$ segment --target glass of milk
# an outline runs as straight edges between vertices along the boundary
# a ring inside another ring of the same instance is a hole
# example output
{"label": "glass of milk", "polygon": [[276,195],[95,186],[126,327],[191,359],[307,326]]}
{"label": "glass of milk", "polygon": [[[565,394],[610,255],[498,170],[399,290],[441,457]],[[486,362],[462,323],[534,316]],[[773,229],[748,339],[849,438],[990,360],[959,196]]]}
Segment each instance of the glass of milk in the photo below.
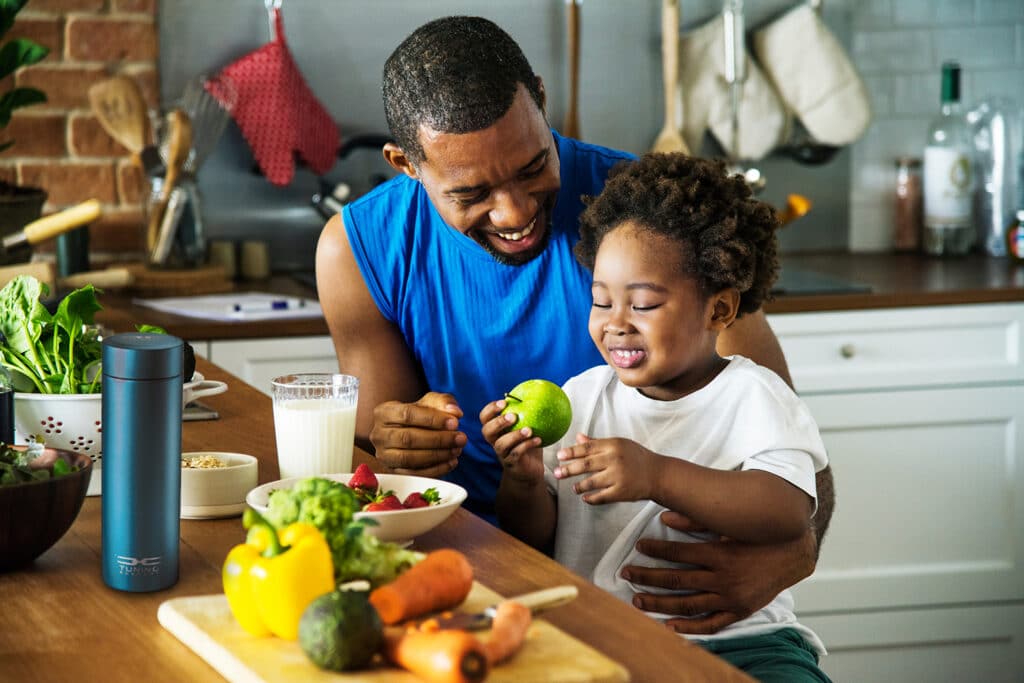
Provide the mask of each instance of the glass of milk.
{"label": "glass of milk", "polygon": [[301,373],[281,376],[272,380],[272,390],[274,421],[280,478],[298,477],[351,472],[359,380],[354,376],[332,373]]}

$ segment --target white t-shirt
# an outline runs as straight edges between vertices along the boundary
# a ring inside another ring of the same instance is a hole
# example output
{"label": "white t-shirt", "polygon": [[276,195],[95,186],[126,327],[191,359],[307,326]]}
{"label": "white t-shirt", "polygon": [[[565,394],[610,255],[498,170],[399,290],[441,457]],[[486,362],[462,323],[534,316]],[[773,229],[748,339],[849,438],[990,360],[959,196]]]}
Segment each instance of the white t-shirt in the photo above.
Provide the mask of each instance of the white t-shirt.
{"label": "white t-shirt", "polygon": [[[657,517],[665,508],[647,500],[596,505],[587,504],[571,488],[580,477],[556,480],[553,475],[559,449],[574,444],[577,432],[596,438],[619,437],[632,439],[651,451],[719,469],[759,469],[778,475],[816,499],[815,472],[825,468],[828,460],[816,424],[806,406],[779,376],[741,356],[733,356],[725,369],[706,387],[674,401],[656,401],[619,382],[614,370],[606,365],[595,367],[569,380],[564,386],[573,407],[573,420],[563,440],[543,450],[547,485],[557,499],[558,518],[554,548],[555,560],[631,604],[634,592],[669,593],[673,591],[629,584],[618,576],[623,565],[678,566],[636,553],[635,542],[641,537],[694,542],[706,539],[669,529]],[[784,591],[763,609],[711,636],[693,636],[698,639],[757,635],[788,627],[797,629],[822,655],[825,647],[813,632],[796,622],[790,591]],[[653,618],[664,619],[671,615],[649,613]]]}

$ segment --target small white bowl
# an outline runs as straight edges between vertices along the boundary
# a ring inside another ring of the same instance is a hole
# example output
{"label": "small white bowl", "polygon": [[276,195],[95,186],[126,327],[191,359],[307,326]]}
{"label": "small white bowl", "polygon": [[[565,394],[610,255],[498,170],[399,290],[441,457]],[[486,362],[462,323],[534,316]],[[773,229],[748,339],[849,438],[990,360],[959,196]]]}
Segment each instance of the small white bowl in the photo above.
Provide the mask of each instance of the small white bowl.
{"label": "small white bowl", "polygon": [[[431,487],[437,489],[441,503],[427,507],[399,510],[355,513],[354,519],[371,518],[379,525],[366,527],[367,531],[383,541],[405,544],[442,523],[460,506],[467,496],[466,490],[460,486],[443,480],[408,475],[376,474],[378,481],[382,490],[392,490],[403,501],[408,494],[417,491],[422,492]],[[292,477],[268,483],[251,490],[246,497],[246,503],[261,514],[266,511],[271,490],[291,488],[293,484],[306,477]],[[323,478],[346,484],[351,477],[351,473],[319,475]]]}
{"label": "small white bowl", "polygon": [[210,452],[187,452],[182,454],[182,460],[204,456],[212,456],[224,462],[226,466],[215,468],[181,468],[181,519],[213,519],[240,515],[246,507],[246,495],[258,482],[257,459],[249,454]]}

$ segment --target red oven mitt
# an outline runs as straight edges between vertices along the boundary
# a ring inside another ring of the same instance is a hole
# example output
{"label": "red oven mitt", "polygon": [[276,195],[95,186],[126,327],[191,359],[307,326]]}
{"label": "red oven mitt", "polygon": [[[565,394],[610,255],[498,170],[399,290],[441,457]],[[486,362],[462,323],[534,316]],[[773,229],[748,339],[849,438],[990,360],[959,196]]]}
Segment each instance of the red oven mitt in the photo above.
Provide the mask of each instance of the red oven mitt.
{"label": "red oven mitt", "polygon": [[[340,137],[339,131],[328,112],[313,94],[294,61],[286,45],[280,9],[271,9],[275,29],[273,40],[257,50],[246,55],[223,69],[219,77],[232,83],[237,91],[237,100],[231,113],[252,150],[260,169],[272,184],[282,186],[289,184],[294,176],[294,152],[317,174],[323,175],[334,165]],[[228,94],[221,91],[215,78],[208,87],[212,95],[223,103]]]}

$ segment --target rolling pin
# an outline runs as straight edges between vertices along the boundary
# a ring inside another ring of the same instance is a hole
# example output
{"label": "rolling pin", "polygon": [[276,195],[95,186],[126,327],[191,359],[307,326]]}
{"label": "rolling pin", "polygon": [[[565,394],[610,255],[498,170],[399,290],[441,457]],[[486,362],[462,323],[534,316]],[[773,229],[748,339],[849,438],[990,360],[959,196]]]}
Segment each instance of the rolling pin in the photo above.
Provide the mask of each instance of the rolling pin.
{"label": "rolling pin", "polygon": [[136,278],[128,267],[112,266],[105,269],[75,273],[62,277],[57,277],[55,264],[48,262],[33,262],[0,267],[0,288],[19,275],[29,275],[46,284],[52,292],[76,289],[91,284],[98,289],[122,289],[132,286]]}

